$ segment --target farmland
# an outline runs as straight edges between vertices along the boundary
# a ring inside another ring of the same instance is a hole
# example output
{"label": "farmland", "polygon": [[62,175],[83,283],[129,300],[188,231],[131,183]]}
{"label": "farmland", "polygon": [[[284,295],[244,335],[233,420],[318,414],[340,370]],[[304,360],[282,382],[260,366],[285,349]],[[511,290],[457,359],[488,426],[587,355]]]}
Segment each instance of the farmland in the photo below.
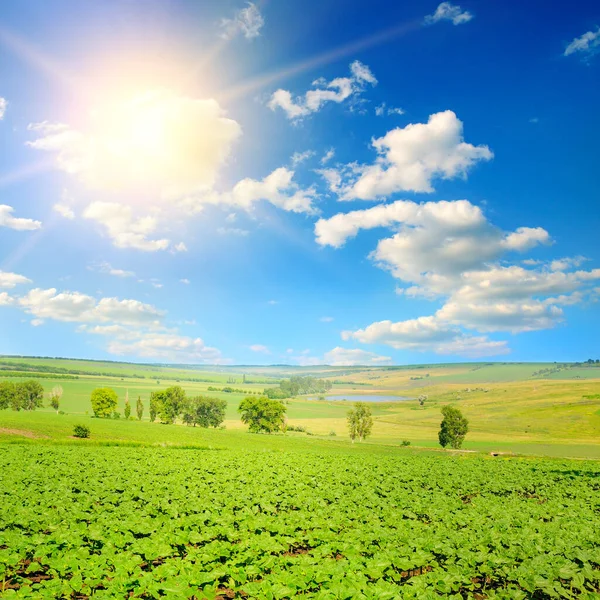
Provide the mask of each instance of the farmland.
{"label": "farmland", "polygon": [[[414,398],[424,393],[428,398],[423,407],[415,400],[396,402],[374,402],[372,407],[375,423],[372,436],[367,443],[397,445],[408,439],[413,446],[436,447],[441,405],[451,403],[460,408],[470,421],[470,431],[465,443],[465,449],[582,458],[600,458],[600,366],[521,363],[430,365],[396,368],[324,367],[180,367],[72,360],[2,357],[0,361],[0,377],[9,370],[13,381],[37,376],[38,369],[54,378],[39,379],[48,393],[58,383],[65,389],[60,408],[64,415],[57,415],[48,407],[28,414],[5,411],[0,414],[0,439],[14,439],[19,431],[42,438],[69,439],[75,421],[91,421],[90,393],[94,388],[104,386],[114,388],[119,397],[118,410],[122,412],[126,393],[134,404],[140,396],[145,408],[143,423],[93,422],[95,439],[164,442],[197,436],[197,432],[168,431],[148,423],[148,405],[150,393],[171,385],[181,385],[188,395],[207,394],[228,400],[225,424],[229,432],[244,429],[236,409],[246,392],[259,393],[293,374],[311,374],[334,382],[330,395],[346,397],[347,401],[319,400],[317,396],[287,399],[287,417],[290,424],[303,426],[316,436],[328,436],[333,431],[338,441],[347,436],[346,413],[354,395],[393,396]],[[64,370],[76,372],[75,379],[61,379]],[[221,392],[227,386],[243,392]]]}
{"label": "farmland", "polygon": [[[4,358],[1,365],[11,382],[37,377],[48,393],[58,383],[64,388],[59,414],[46,406],[34,411],[0,410],[0,596],[8,598],[169,598],[176,599],[395,598],[516,599],[598,598],[600,594],[600,463],[591,459],[600,457],[600,370],[597,366],[513,365],[434,365],[392,369],[251,367],[199,369],[56,360]],[[288,425],[303,425],[308,433],[251,434],[241,422],[236,408],[247,393],[255,395],[298,372],[328,378],[333,384],[330,394],[347,398],[338,402],[304,395],[285,400]],[[223,430],[154,423],[148,420],[149,393],[170,385],[181,385],[188,395],[208,394],[228,400]],[[93,418],[89,394],[100,385],[115,388],[122,412],[125,396],[142,399],[146,415],[140,420]],[[396,402],[372,402],[373,434],[364,443],[349,443],[345,417],[354,395],[408,397]],[[441,451],[437,443],[441,406],[456,405],[471,421],[464,452]],[[73,428],[82,423],[91,429],[91,439],[73,439]],[[422,406],[416,399],[418,394],[428,397]]]}
{"label": "farmland", "polygon": [[126,598],[289,598],[298,596],[320,598],[594,598],[600,589],[600,565],[598,495],[600,470],[596,463],[505,459],[377,451],[369,447],[298,452],[260,452],[230,448],[224,450],[18,445],[0,446],[2,526],[0,530],[0,565],[5,597],[26,598]]}

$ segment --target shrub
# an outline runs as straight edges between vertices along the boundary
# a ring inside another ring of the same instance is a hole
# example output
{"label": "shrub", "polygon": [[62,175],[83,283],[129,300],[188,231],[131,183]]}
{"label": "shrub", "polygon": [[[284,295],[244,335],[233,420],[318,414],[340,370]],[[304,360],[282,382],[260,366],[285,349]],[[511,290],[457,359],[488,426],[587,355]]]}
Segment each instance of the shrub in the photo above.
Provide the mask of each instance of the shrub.
{"label": "shrub", "polygon": [[410,446],[411,444],[412,443],[408,440],[402,440],[401,445],[407,447],[405,446]]}
{"label": "shrub", "polygon": [[78,424],[74,426],[73,432],[73,436],[79,438],[89,438],[90,436],[90,430],[87,426],[79,424]]}
{"label": "shrub", "polygon": [[333,437],[337,436],[336,432],[332,430],[331,430],[328,435],[331,437]]}
{"label": "shrub", "polygon": [[287,431],[293,431],[297,432],[306,433],[307,431],[306,427],[299,425],[293,426],[295,425],[288,425],[287,427]]}

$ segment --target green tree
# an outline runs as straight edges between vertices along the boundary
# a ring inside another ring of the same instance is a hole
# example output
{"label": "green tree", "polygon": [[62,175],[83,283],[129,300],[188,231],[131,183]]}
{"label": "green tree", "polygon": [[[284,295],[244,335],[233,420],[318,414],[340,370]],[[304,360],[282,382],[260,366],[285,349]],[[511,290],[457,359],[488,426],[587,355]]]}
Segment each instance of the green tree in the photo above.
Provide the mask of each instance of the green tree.
{"label": "green tree", "polygon": [[43,407],[44,390],[39,381],[33,379],[19,382],[15,385],[16,397],[13,407],[18,406],[17,410],[21,409],[26,410],[34,410],[39,407]]}
{"label": "green tree", "polygon": [[124,416],[126,420],[129,420],[131,413],[131,405],[128,399],[128,397],[125,402],[124,412]]}
{"label": "green tree", "polygon": [[50,394],[50,405],[56,412],[58,414],[61,399],[63,394],[63,390],[62,386],[58,385],[54,386]]}
{"label": "green tree", "polygon": [[118,397],[115,391],[110,388],[95,388],[91,395],[91,402],[93,411],[96,417],[109,418],[115,410],[118,401]]}
{"label": "green tree", "polygon": [[365,439],[370,435],[373,425],[373,420],[370,406],[368,404],[361,402],[356,402],[353,409],[348,412],[347,419],[350,437],[353,443],[357,438],[360,442]]}
{"label": "green tree", "polygon": [[264,396],[258,397],[247,396],[239,405],[238,410],[241,414],[241,421],[249,425],[249,431],[254,433],[263,431],[269,433],[283,429],[284,424],[286,408],[282,402],[270,399]]}
{"label": "green tree", "polygon": [[227,401],[223,399],[211,397],[199,396],[188,400],[183,415],[184,422],[188,424],[198,425],[207,428],[220,426],[224,419],[227,405]]}
{"label": "green tree", "polygon": [[447,404],[442,409],[443,418],[438,436],[441,447],[450,447],[454,449],[460,449],[468,431],[468,420],[462,414],[460,410]]}
{"label": "green tree", "polygon": [[137,400],[136,407],[136,411],[138,420],[141,420],[143,416],[144,408],[141,398],[139,395]]}
{"label": "green tree", "polygon": [[4,382],[0,382],[0,409],[5,409],[12,405],[13,400],[16,394],[15,383],[7,381],[2,381]]}
{"label": "green tree", "polygon": [[186,398],[184,390],[179,386],[171,386],[169,388],[151,393],[150,404],[150,412],[151,420],[153,420],[158,416],[162,424],[172,424],[184,410],[186,403]]}

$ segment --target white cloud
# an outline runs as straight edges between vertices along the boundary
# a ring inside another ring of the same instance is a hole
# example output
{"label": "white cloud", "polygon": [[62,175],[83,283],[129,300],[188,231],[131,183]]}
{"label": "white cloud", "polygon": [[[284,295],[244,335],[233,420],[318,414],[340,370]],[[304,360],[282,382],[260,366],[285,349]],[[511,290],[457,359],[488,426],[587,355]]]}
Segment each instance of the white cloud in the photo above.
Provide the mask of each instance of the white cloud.
{"label": "white cloud", "polygon": [[22,284],[31,283],[30,279],[22,275],[14,273],[2,271],[0,269],[0,288],[11,289],[17,286]]}
{"label": "white cloud", "polygon": [[254,344],[249,346],[249,349],[254,352],[259,353],[270,354],[270,352],[267,346],[259,344]]}
{"label": "white cloud", "polygon": [[190,284],[190,280],[186,278],[185,278],[178,280],[183,284],[188,285]]}
{"label": "white cloud", "polygon": [[26,218],[17,218],[12,216],[14,209],[13,207],[6,205],[0,205],[0,227],[5,227],[19,231],[32,230],[36,230],[41,228],[41,222],[39,221]]}
{"label": "white cloud", "polygon": [[320,78],[313,83],[315,88],[308,91],[302,96],[294,98],[289,90],[279,89],[273,93],[267,105],[272,111],[281,108],[290,120],[297,120],[320,110],[324,104],[328,102],[341,103],[351,97],[363,92],[367,84],[376,85],[377,81],[368,66],[357,60],[350,64],[351,77],[338,77],[328,82]]}
{"label": "white cloud", "polygon": [[[432,183],[435,178],[449,179],[466,176],[467,172],[478,162],[492,160],[493,152],[485,145],[475,146],[464,141],[463,134],[463,124],[452,111],[447,110],[430,116],[427,123],[411,124],[391,130],[382,137],[373,140],[372,144],[379,156],[372,165],[348,165],[340,171],[336,189],[331,190],[340,193],[340,199],[345,200],[361,199],[366,200],[375,200],[401,191],[428,192],[434,191]],[[343,177],[344,185],[340,185]]]}
{"label": "white cloud", "polygon": [[294,167],[301,163],[306,161],[315,156],[316,152],[312,150],[308,150],[303,152],[296,152],[292,155],[291,160],[292,164]]}
{"label": "white cloud", "polygon": [[166,239],[151,240],[146,237],[155,231],[158,223],[156,217],[148,216],[134,219],[132,208],[128,206],[113,202],[105,202],[97,201],[90,204],[83,213],[84,218],[94,220],[105,227],[115,246],[119,248],[133,248],[145,251],[167,250],[170,241]]}
{"label": "white cloud", "polygon": [[324,354],[324,363],[333,366],[351,366],[362,365],[366,366],[375,365],[384,365],[391,364],[392,360],[391,357],[379,355],[371,352],[360,349],[346,349],[341,347],[337,347]]}
{"label": "white cloud", "polygon": [[394,323],[388,320],[374,323],[362,330],[342,332],[342,338],[346,340],[354,339],[362,343],[373,344],[385,344],[397,349],[423,352],[430,351],[440,354],[457,354],[469,357],[475,357],[505,354],[510,352],[505,341],[492,341],[483,336],[473,336],[464,334],[457,327],[452,327],[433,316],[429,316]]}
{"label": "white cloud", "polygon": [[57,203],[53,205],[53,210],[65,218],[71,220],[75,219],[75,214],[71,207],[66,204],[62,203]]}
{"label": "white cloud", "polygon": [[173,247],[173,251],[178,253],[182,252],[186,252],[189,250],[184,242],[179,242]]}
{"label": "white cloud", "polygon": [[323,322],[327,323],[335,321],[334,320],[334,318],[329,316],[325,316],[320,318],[320,321]]}
{"label": "white cloud", "polygon": [[38,134],[39,138],[27,143],[31,148],[55,153],[58,168],[79,179],[91,189],[136,193],[144,190],[167,199],[210,187],[214,184],[218,170],[230,154],[231,146],[241,135],[241,128],[237,122],[225,116],[224,111],[214,99],[199,99],[183,96],[164,90],[139,95],[126,102],[107,103],[94,112],[88,127],[80,131],[63,124],[44,122],[30,125],[29,129]]}
{"label": "white cloud", "polygon": [[0,292],[0,306],[8,306],[14,304],[14,298],[10,296],[7,292]]}
{"label": "white cloud", "polygon": [[246,7],[237,11],[232,19],[222,19],[221,24],[221,37],[228,40],[233,38],[240,34],[249,40],[253,39],[259,36],[265,21],[258,8],[254,3],[248,2]]}
{"label": "white cloud", "polygon": [[132,299],[103,298],[98,301],[92,297],[78,292],[64,292],[58,293],[55,288],[45,289],[35,288],[18,299],[18,305],[27,313],[41,319],[50,319],[66,322],[95,323],[113,322],[117,324],[133,326],[160,327],[162,323],[165,313],[151,305]]}
{"label": "white cloud", "polygon": [[8,104],[6,99],[2,97],[0,97],[0,121],[4,118]]}
{"label": "white cloud", "polygon": [[44,320],[42,319],[32,319],[30,322],[30,323],[33,327],[37,327],[42,325],[43,323],[44,325]]}
{"label": "white cloud", "polygon": [[536,260],[520,261],[531,266],[505,265],[505,256],[515,252],[523,252],[551,241],[548,232],[541,228],[521,227],[512,232],[504,232],[489,222],[480,209],[465,200],[450,202],[444,201],[419,204],[409,201],[400,201],[319,220],[314,228],[318,244],[339,247],[362,229],[385,227],[395,230],[393,236],[380,239],[370,256],[378,266],[390,271],[394,277],[410,286],[397,289],[402,296],[432,299],[444,297],[444,305],[433,315],[396,323],[381,321],[354,332],[344,332],[344,339],[355,339],[363,343],[384,343],[396,348],[423,350],[446,353],[452,350],[471,356],[500,354],[508,351],[506,344],[466,333],[463,329],[481,332],[507,332],[516,333],[551,328],[564,320],[563,307],[581,302],[592,293],[590,286],[600,279],[600,269],[575,270],[585,259],[580,256],[553,260],[548,264]]}
{"label": "white cloud", "polygon": [[279,304],[279,301],[275,300],[272,299],[267,302],[267,304],[271,305],[275,305]]}
{"label": "white cloud", "polygon": [[139,334],[130,342],[128,335],[123,339],[118,338],[109,340],[107,349],[110,353],[118,355],[129,355],[150,358],[159,358],[175,362],[198,362],[212,364],[226,364],[231,361],[224,359],[219,349],[207,346],[201,338],[194,338],[173,333],[144,332]]}
{"label": "white cloud", "polygon": [[112,267],[108,262],[104,261],[98,264],[87,268],[91,270],[95,269],[102,273],[122,278],[135,277],[135,272],[116,268]]}
{"label": "white cloud", "polygon": [[580,53],[588,57],[597,53],[600,49],[600,26],[594,31],[589,31],[579,37],[574,39],[566,48],[564,52],[564,56],[568,56],[576,53]]}
{"label": "white cloud", "polygon": [[277,169],[260,181],[248,178],[240,181],[234,186],[230,194],[223,194],[220,200],[241,207],[247,210],[255,203],[263,199],[284,210],[299,213],[315,213],[313,202],[317,196],[314,188],[302,189],[293,181],[294,171],[282,167]]}
{"label": "white cloud", "polygon": [[405,113],[404,109],[392,107],[388,107],[384,101],[383,103],[379,105],[375,108],[375,112],[376,116],[380,116],[401,115]]}
{"label": "white cloud", "polygon": [[447,2],[442,2],[437,8],[434,14],[425,17],[425,24],[433,24],[442,21],[451,21],[454,25],[458,25],[466,23],[472,19],[473,15],[469,12],[465,10],[463,11],[460,6]]}
{"label": "white cloud", "polygon": [[578,267],[582,264],[588,259],[582,256],[578,256],[574,257],[566,257],[559,259],[552,260],[550,264],[550,269],[553,271],[564,271],[573,268]]}
{"label": "white cloud", "polygon": [[335,150],[334,148],[330,148],[322,157],[320,160],[320,164],[324,165],[330,161],[335,155]]}
{"label": "white cloud", "polygon": [[0,293],[0,305],[13,305],[34,317],[30,323],[36,326],[47,320],[80,324],[76,331],[80,333],[104,336],[108,338],[107,350],[112,354],[164,359],[180,362],[202,362],[220,364],[231,362],[223,358],[219,350],[205,345],[201,338],[193,338],[179,334],[176,330],[166,329],[164,323],[166,313],[158,308],[133,299],[103,298],[98,300],[86,294],[68,291],[58,293],[56,289],[41,289],[37,288],[20,297],[11,297],[5,292]]}

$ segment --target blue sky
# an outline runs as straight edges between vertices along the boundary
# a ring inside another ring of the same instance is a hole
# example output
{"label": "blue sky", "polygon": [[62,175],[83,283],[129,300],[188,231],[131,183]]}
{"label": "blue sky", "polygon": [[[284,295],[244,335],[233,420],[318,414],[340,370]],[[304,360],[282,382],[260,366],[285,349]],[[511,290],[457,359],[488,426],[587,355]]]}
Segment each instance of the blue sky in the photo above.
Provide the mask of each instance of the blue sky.
{"label": "blue sky", "polygon": [[166,0],[106,0],[101,3],[27,0],[0,5],[0,144],[0,353],[188,363],[391,364],[477,360],[555,361],[598,357],[600,276],[597,148],[600,131],[600,13],[598,2],[580,1],[551,6],[546,2],[398,2],[333,0],[315,3]]}

